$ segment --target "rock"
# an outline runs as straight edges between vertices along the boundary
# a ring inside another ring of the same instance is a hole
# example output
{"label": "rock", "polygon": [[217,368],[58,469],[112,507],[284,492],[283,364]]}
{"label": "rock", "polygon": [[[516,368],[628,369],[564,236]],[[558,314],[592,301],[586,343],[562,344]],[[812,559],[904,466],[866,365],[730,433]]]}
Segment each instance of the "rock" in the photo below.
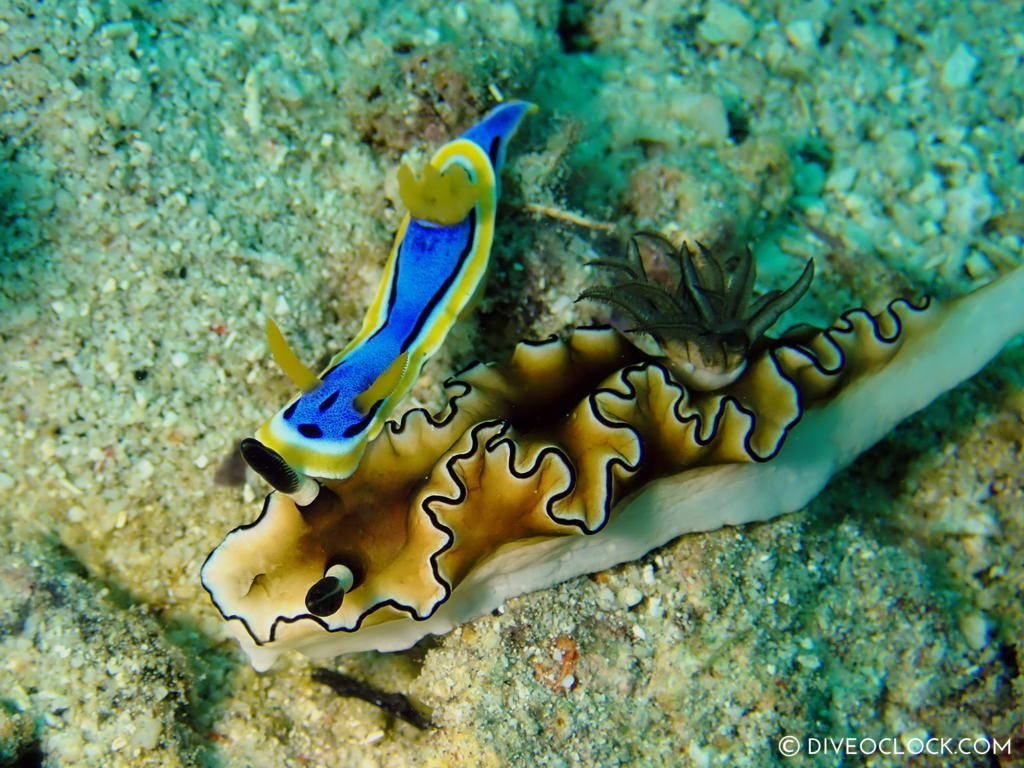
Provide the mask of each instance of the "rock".
{"label": "rock", "polygon": [[727,43],[741,46],[747,44],[754,36],[756,29],[752,20],[745,12],[731,3],[714,1],[709,4],[705,17],[698,27],[698,32],[708,43],[715,44]]}
{"label": "rock", "polygon": [[944,87],[954,90],[966,88],[972,82],[975,69],[980,60],[974,55],[966,44],[961,43],[955,49],[944,65],[942,72],[941,81]]}

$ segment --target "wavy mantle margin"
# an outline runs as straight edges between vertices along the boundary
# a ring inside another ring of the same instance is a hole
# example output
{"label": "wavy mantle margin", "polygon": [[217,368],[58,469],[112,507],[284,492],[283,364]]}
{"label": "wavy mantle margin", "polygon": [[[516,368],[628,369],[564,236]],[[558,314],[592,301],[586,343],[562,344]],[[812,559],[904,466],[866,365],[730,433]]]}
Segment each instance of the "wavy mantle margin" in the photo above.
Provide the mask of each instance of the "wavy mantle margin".
{"label": "wavy mantle margin", "polygon": [[[638,445],[633,461],[619,452],[604,458],[603,481],[607,492],[589,520],[557,515],[553,506],[570,495],[577,481],[572,454],[554,445],[542,448],[517,431],[499,404],[495,418],[482,419],[480,411],[503,401],[494,391],[524,358],[542,368],[552,346],[570,347],[575,336],[611,332],[591,329],[580,331],[568,340],[521,345],[504,367],[477,366],[447,385],[457,389],[443,415],[435,419],[417,408],[391,424],[374,445],[427,431],[444,441],[455,435],[409,504],[436,538],[426,558],[431,584],[419,605],[390,597],[374,600],[346,622],[328,621],[299,610],[277,612],[263,632],[242,611],[232,611],[228,573],[234,571],[236,594],[248,578],[245,595],[254,590],[253,570],[235,556],[226,559],[233,537],[244,537],[265,523],[270,507],[295,507],[279,494],[270,494],[258,520],[234,530],[203,565],[203,583],[257,669],[268,669],[283,651],[291,647],[317,659],[367,649],[389,651],[407,648],[426,634],[443,634],[458,624],[496,608],[506,599],[636,558],[682,534],[768,519],[800,508],[817,495],[830,477],[909,415],[977,371],[1011,339],[1024,330],[1024,269],[1018,269],[995,283],[948,304],[915,306],[898,299],[875,318],[862,310],[848,312],[828,331],[788,334],[762,354],[797,393],[796,415],[782,421],[775,450],[759,455],[749,443],[758,426],[755,412],[741,440],[748,459],[699,465],[658,479],[638,477],[647,460],[642,433],[625,421],[609,418],[603,408],[637,399],[636,377],[654,375],[677,394],[672,407],[678,423],[686,422],[678,409],[688,393],[655,361],[647,359],[623,340],[609,362],[624,362],[602,386],[592,387],[578,404],[609,428],[631,433]],[[562,461],[569,481],[544,496],[543,515],[554,529],[546,536],[497,543],[453,579],[444,574],[441,559],[452,549],[458,533],[446,523],[445,512],[469,498],[463,464],[474,457],[497,456],[502,450],[508,476],[526,479],[547,461]],[[742,415],[742,398],[711,392],[719,398],[711,418],[689,420],[711,424],[702,448],[712,444],[731,402]],[[284,546],[267,561],[287,571],[292,553]],[[439,482],[448,492],[429,492]]]}

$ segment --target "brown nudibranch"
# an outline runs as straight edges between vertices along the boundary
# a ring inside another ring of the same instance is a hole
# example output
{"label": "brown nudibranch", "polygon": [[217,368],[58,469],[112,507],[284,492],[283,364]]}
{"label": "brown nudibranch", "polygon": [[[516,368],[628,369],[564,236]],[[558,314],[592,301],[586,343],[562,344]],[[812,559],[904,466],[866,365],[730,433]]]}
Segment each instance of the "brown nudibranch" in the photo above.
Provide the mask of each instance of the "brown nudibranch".
{"label": "brown nudibranch", "polygon": [[1023,267],[969,295],[945,303],[895,301],[876,316],[862,310],[846,311],[831,329],[802,329],[774,338],[759,335],[733,380],[711,389],[695,390],[676,380],[663,359],[650,357],[612,329],[579,328],[566,338],[519,344],[506,362],[473,367],[447,383],[448,405],[434,417],[417,408],[388,423],[350,478],[321,480],[320,494],[304,507],[279,490],[269,494],[258,519],[229,533],[202,567],[202,581],[257,669],[267,668],[290,647],[317,658],[366,649],[399,650],[493,609],[509,598],[636,558],[682,534],[766,519],[801,508],[821,490],[830,477],[909,415],[978,370],[1024,327],[1024,271]]}

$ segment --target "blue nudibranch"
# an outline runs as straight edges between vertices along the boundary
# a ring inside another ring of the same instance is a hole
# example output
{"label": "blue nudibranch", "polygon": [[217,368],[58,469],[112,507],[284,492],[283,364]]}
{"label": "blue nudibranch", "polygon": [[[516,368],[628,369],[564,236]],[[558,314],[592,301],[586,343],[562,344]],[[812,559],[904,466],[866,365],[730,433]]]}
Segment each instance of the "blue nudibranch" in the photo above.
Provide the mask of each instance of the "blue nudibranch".
{"label": "blue nudibranch", "polygon": [[267,328],[275,358],[303,391],[260,428],[255,437],[297,472],[323,478],[343,479],[353,473],[369,440],[379,432],[391,410],[413,384],[427,358],[436,351],[457,319],[471,308],[486,275],[493,238],[500,172],[508,143],[526,113],[535,107],[527,102],[513,101],[498,106],[460,137],[439,148],[418,180],[405,166],[398,172],[402,197],[410,212],[401,223],[378,290],[357,335],[334,357],[319,377],[300,364],[271,320]]}

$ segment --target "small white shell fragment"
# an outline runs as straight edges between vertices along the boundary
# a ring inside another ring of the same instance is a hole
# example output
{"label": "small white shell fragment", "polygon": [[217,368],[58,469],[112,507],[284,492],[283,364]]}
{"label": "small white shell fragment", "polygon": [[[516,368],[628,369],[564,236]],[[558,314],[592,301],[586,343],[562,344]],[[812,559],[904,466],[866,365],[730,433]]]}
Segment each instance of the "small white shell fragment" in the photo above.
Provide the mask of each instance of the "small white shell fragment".
{"label": "small white shell fragment", "polygon": [[616,596],[619,604],[627,608],[631,608],[639,604],[643,600],[644,596],[640,590],[631,585],[627,585],[618,591]]}

